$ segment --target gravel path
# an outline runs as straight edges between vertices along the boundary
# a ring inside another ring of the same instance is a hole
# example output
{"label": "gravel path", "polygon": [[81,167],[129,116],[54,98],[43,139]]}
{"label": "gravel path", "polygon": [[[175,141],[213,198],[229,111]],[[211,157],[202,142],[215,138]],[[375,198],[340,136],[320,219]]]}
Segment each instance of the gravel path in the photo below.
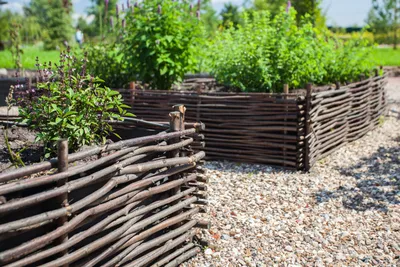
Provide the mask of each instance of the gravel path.
{"label": "gravel path", "polygon": [[[381,127],[371,132],[361,139],[342,148],[330,156],[317,163],[310,173],[281,171],[267,166],[216,162],[210,162],[203,166],[210,179],[208,190],[210,205],[206,216],[212,223],[211,230],[201,230],[201,235],[210,241],[211,246],[202,253],[181,266],[359,266],[400,266],[400,105],[393,104],[389,115]],[[393,88],[400,89],[400,83]]]}

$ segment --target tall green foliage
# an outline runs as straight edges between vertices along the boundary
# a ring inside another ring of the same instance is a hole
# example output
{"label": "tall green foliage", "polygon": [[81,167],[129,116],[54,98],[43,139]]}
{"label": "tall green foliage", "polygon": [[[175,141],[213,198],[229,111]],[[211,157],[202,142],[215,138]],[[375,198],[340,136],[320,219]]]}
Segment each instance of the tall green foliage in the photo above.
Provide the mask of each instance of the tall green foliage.
{"label": "tall green foliage", "polygon": [[286,7],[288,4],[288,2],[291,2],[291,6],[297,11],[296,19],[299,24],[303,17],[308,14],[312,23],[318,27],[322,27],[325,26],[325,21],[326,21],[325,17],[321,8],[321,0],[291,0],[293,1],[285,0],[253,0],[253,8],[256,10],[266,10],[270,12],[274,16],[278,15],[282,7]]}
{"label": "tall green foliage", "polygon": [[205,33],[205,37],[213,37],[218,28],[221,22],[219,18],[216,10],[214,9],[210,0],[202,0],[201,3],[200,12],[201,10],[201,22],[204,28]]}
{"label": "tall green foliage", "polygon": [[220,14],[222,18],[222,25],[225,27],[229,27],[234,26],[236,29],[240,22],[240,17],[239,6],[237,6],[231,3],[225,3],[224,6],[224,8],[222,9]]}
{"label": "tall green foliage", "polygon": [[244,91],[278,92],[282,90],[284,84],[288,83],[292,89],[302,87],[309,82],[319,84],[350,81],[359,78],[360,73],[368,75],[374,64],[368,58],[368,47],[365,42],[358,40],[350,41],[345,43],[332,37],[326,29],[320,32],[317,28],[313,27],[309,17],[306,17],[306,22],[297,27],[296,12],[293,10],[288,14],[281,9],[281,13],[272,18],[268,11],[254,12],[250,16],[245,13],[243,17],[243,22],[236,30],[232,28],[221,32],[210,46],[209,55],[211,59],[211,70],[220,82]]}
{"label": "tall green foliage", "polygon": [[73,33],[72,28],[72,24],[71,11],[69,6],[65,6],[64,1],[60,0],[49,1],[47,0],[31,0],[29,4],[25,9],[25,14],[28,16],[35,16],[37,19],[39,24],[44,31],[44,35],[42,36],[44,43],[44,48],[49,50],[54,49],[58,47],[62,47],[65,41],[69,41]]}
{"label": "tall green foliage", "polygon": [[126,28],[121,29],[124,36],[121,43],[121,49],[122,57],[126,64],[127,68],[133,76],[142,81],[150,84],[152,88],[163,89],[163,90],[170,89],[173,83],[181,81],[185,73],[195,68],[195,45],[200,32],[198,15],[199,11],[191,10],[188,4],[183,1],[164,0],[164,1],[149,0],[141,3],[131,11],[126,13]]}

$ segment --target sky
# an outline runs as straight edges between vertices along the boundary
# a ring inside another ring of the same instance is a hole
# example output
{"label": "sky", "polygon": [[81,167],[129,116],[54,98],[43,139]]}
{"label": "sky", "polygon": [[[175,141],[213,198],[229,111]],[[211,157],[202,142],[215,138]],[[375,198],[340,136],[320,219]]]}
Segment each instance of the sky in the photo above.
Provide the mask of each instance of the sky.
{"label": "sky", "polygon": [[[330,26],[338,26],[347,27],[356,25],[361,26],[365,25],[365,20],[372,5],[371,0],[322,0],[322,7],[327,16],[327,24]],[[72,0],[74,5],[74,12],[73,16],[75,20],[80,16],[85,17],[85,11],[91,4],[91,0]],[[22,12],[22,6],[30,1],[28,0],[5,0],[9,3],[1,7],[2,9],[10,9],[16,12]],[[239,5],[243,3],[243,0],[211,0],[214,7],[218,11],[220,11],[225,3],[231,2]],[[292,2],[297,1],[302,1],[300,0],[292,0]],[[121,3],[126,3],[126,1],[121,1]]]}

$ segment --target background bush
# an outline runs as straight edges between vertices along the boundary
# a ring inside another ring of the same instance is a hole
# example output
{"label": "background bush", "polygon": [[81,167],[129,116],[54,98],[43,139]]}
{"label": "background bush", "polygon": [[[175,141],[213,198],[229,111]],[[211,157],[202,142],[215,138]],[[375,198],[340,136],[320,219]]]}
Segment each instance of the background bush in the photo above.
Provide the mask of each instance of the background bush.
{"label": "background bush", "polygon": [[[88,61],[87,64],[87,70],[91,75],[101,77],[105,85],[112,88],[125,88],[131,80],[133,82],[133,78],[129,74],[125,65],[122,61],[118,46],[115,44],[104,43],[99,45],[91,44],[87,45],[84,50],[87,54]],[[83,55],[80,56],[83,58]]]}
{"label": "background bush", "polygon": [[327,30],[320,30],[312,26],[307,15],[298,27],[296,20],[296,13],[293,9],[288,14],[283,10],[273,18],[268,12],[263,11],[244,14],[242,24],[238,26],[238,29],[230,28],[217,34],[215,41],[210,44],[208,55],[211,59],[209,68],[219,81],[229,86],[238,88],[243,91],[276,92],[282,91],[283,84],[287,83],[292,88],[302,87],[307,83],[322,84],[338,82],[347,82],[358,79],[360,74],[369,75],[374,66],[369,56],[370,48],[367,41],[360,39],[353,39],[345,42],[336,38]]}
{"label": "background bush", "polygon": [[195,47],[196,41],[200,36],[200,23],[195,10],[191,10],[189,4],[184,1],[178,1],[166,0],[162,1],[151,0],[141,2],[126,13],[126,27],[122,29],[123,37],[121,43],[121,49],[122,59],[133,78],[149,84],[153,88],[164,90],[170,89],[172,84],[183,80],[184,74],[194,69],[196,65],[195,54],[196,52]]}

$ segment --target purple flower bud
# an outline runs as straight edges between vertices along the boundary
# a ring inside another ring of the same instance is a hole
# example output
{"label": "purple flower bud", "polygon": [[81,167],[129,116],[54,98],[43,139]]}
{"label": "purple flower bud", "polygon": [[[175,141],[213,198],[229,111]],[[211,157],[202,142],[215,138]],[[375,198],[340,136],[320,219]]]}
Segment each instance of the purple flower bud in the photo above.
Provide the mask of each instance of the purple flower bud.
{"label": "purple flower bud", "polygon": [[116,8],[116,16],[118,20],[119,14],[119,8],[117,3]]}
{"label": "purple flower bud", "polygon": [[196,16],[199,20],[200,18],[200,10],[197,10],[196,12]]}
{"label": "purple flower bud", "polygon": [[161,5],[158,5],[158,14],[161,14]]}
{"label": "purple flower bud", "polygon": [[134,7],[138,7],[138,2],[135,2],[134,5]]}
{"label": "purple flower bud", "polygon": [[127,9],[131,8],[130,7],[130,2],[131,1],[127,0]]}
{"label": "purple flower bud", "polygon": [[125,19],[122,19],[122,28],[125,28],[126,27],[126,23]]}
{"label": "purple flower bud", "polygon": [[126,11],[125,10],[124,4],[122,2],[122,12]]}
{"label": "purple flower bud", "polygon": [[110,24],[113,29],[114,24],[113,19],[113,17],[110,17]]}
{"label": "purple flower bud", "polygon": [[193,4],[190,4],[189,9],[191,12],[193,8]]}
{"label": "purple flower bud", "polygon": [[291,1],[289,0],[287,3],[286,12],[289,13],[291,6]]}
{"label": "purple flower bud", "polygon": [[105,0],[105,12],[107,15],[108,8],[109,0]]}
{"label": "purple flower bud", "polygon": [[200,10],[201,6],[201,0],[198,0],[197,6],[198,4],[198,10]]}

